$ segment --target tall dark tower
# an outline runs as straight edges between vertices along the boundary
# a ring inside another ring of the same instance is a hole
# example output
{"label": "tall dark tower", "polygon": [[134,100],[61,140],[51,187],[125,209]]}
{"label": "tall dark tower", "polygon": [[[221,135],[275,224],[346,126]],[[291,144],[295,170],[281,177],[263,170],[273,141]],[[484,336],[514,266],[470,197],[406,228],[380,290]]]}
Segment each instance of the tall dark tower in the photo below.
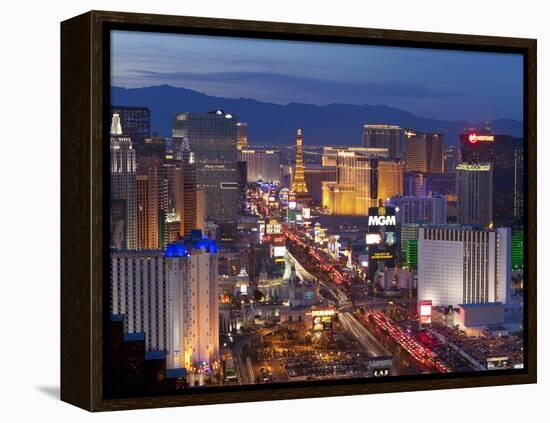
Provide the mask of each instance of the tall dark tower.
{"label": "tall dark tower", "polygon": [[239,176],[237,166],[237,117],[218,108],[218,110],[206,113],[198,112],[187,112],[175,114],[173,119],[172,138],[181,151],[181,157],[185,149],[185,145],[188,141],[196,169],[196,181],[197,189],[204,191],[206,218],[215,222],[220,227],[221,239],[225,241],[233,240],[236,235],[237,221],[240,208]]}
{"label": "tall dark tower", "polygon": [[305,181],[304,172],[303,160],[302,145],[302,133],[301,129],[298,129],[296,139],[296,154],[295,171],[292,184],[291,190],[299,197],[308,197],[308,193],[307,186]]}
{"label": "tall dark tower", "polygon": [[493,165],[490,163],[478,163],[474,164],[462,163],[456,166],[457,177],[456,181],[458,200],[458,223],[465,225],[473,225],[481,227],[487,227],[491,225],[493,221]]}

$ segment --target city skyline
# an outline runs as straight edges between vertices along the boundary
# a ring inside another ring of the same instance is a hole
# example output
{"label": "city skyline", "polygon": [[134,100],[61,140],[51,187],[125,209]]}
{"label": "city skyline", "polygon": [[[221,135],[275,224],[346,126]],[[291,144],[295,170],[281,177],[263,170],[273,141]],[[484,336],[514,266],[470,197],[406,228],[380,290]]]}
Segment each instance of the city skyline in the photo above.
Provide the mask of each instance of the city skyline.
{"label": "city skyline", "polygon": [[171,34],[162,34],[114,31],[112,35],[112,85],[128,88],[169,85],[191,89],[208,95],[232,98],[246,98],[278,104],[299,103],[319,105],[346,103],[354,105],[384,105],[405,110],[426,118],[466,120],[472,122],[503,118],[523,120],[523,67],[522,56],[513,54],[319,43]]}
{"label": "city skyline", "polygon": [[[112,368],[106,385],[114,394],[132,390],[167,392],[194,388],[474,372],[523,368],[524,257],[523,140],[517,132],[495,130],[490,119],[473,128],[457,120],[462,107],[454,90],[466,96],[469,89],[478,88],[471,107],[503,104],[487,92],[494,88],[485,78],[497,70],[462,76],[449,91],[437,77],[429,89],[420,81],[433,77],[421,60],[430,60],[435,73],[450,78],[465,58],[484,61],[503,57],[491,54],[478,60],[475,54],[424,50],[215,38],[225,42],[222,53],[209,37],[160,35],[165,44],[158,47],[156,35],[144,41],[136,34],[142,53],[136,55],[131,46],[114,42],[113,87],[123,71],[127,80],[177,78],[225,88],[233,96],[245,95],[249,88],[267,96],[281,84],[280,98],[312,88],[311,81],[326,87],[361,80],[376,93],[369,77],[377,80],[387,99],[417,99],[445,109],[456,125],[445,130],[422,122],[371,114],[363,108],[334,108],[326,115],[310,114],[302,107],[287,106],[286,113],[256,113],[260,103],[247,100],[248,109],[229,102],[211,109],[202,96],[187,92],[187,98],[145,89],[131,103],[112,100],[110,146],[110,226],[111,232],[109,352],[107,359]],[[283,49],[276,54],[286,78],[267,78],[261,69],[275,44]],[[363,75],[363,50],[371,61],[389,68],[386,75]],[[391,70],[405,59],[411,63],[409,85],[403,85],[402,69]],[[136,73],[119,65],[125,61],[157,69]],[[256,143],[257,139],[292,139],[292,146]],[[164,120],[169,129],[157,135],[153,118]],[[501,77],[510,83],[516,73],[510,64]],[[144,53],[159,47],[156,62]],[[319,54],[335,51],[330,64]],[[238,85],[253,74],[248,88]],[[194,68],[181,71],[182,59]],[[352,101],[345,88],[338,95]],[[331,90],[321,91],[325,99],[334,94]],[[309,83],[303,76],[314,67]],[[272,137],[259,138],[259,128]],[[227,73],[213,72],[221,66]]]}

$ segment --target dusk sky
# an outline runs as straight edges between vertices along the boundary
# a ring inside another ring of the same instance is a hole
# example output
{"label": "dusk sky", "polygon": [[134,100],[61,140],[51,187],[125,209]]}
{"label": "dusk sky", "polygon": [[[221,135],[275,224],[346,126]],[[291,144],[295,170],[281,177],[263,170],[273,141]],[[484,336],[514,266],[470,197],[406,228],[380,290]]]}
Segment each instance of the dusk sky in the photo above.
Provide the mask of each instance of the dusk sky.
{"label": "dusk sky", "polygon": [[384,105],[396,107],[424,117],[454,120],[482,121],[488,119],[509,118],[522,120],[523,108],[523,71],[521,55],[509,54],[404,48],[270,40],[247,39],[241,38],[114,31],[112,35],[112,85],[129,88],[166,84],[195,90],[209,95],[232,98],[242,97],[281,104],[295,102],[322,105],[333,103]]}

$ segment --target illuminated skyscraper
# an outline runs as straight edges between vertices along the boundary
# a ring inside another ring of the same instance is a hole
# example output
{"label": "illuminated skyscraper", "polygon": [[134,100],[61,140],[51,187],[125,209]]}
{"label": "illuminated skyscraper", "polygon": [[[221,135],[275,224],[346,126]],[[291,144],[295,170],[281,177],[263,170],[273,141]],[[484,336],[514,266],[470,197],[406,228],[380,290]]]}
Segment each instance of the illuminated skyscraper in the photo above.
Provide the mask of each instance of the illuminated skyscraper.
{"label": "illuminated skyscraper", "polygon": [[197,229],[201,229],[203,232],[207,232],[205,230],[206,211],[205,213],[205,197],[204,190],[200,189],[197,189],[196,196],[196,205],[197,203],[196,212],[196,225]]}
{"label": "illuminated skyscraper", "polygon": [[354,186],[350,184],[342,184],[335,182],[322,182],[322,205],[335,215],[356,215],[356,195]]}
{"label": "illuminated skyscraper", "polygon": [[405,132],[406,140],[405,163],[407,172],[436,173],[442,174],[444,170],[443,139],[443,135],[436,133],[425,133],[409,130]]}
{"label": "illuminated skyscraper", "polygon": [[511,258],[511,228],[499,228],[495,230],[477,230],[461,228],[421,228],[419,229],[418,250],[418,300],[431,300],[434,306],[443,306],[463,304],[496,302],[507,303],[510,284]]}
{"label": "illuminated skyscraper", "polygon": [[474,225],[482,227],[488,227],[493,221],[493,172],[492,165],[488,163],[469,164],[461,163],[456,167],[457,177],[457,191],[458,223],[468,225]]}
{"label": "illuminated skyscraper", "polygon": [[320,204],[322,200],[322,188],[323,182],[336,182],[336,167],[331,167],[315,165],[307,165],[304,170],[304,175],[309,194],[311,195],[313,201]]}
{"label": "illuminated skyscraper", "polygon": [[118,114],[122,130],[122,135],[131,138],[134,149],[141,154],[141,151],[146,139],[151,139],[151,119],[149,109],[146,107],[116,106],[111,106],[111,114]]}
{"label": "illuminated skyscraper", "polygon": [[168,175],[168,167],[163,164],[162,160],[155,156],[140,158],[137,180],[138,247],[140,249],[157,249],[165,247],[166,235],[166,218],[168,211],[169,184]]}
{"label": "illuminated skyscraper", "polygon": [[370,124],[363,125],[363,147],[368,148],[384,148],[388,149],[389,157],[396,159],[399,158],[403,158],[404,152],[404,131],[400,126],[392,125]]}
{"label": "illuminated skyscraper", "polygon": [[197,173],[194,156],[194,153],[187,149],[182,152],[182,159],[177,165],[175,171],[175,210],[177,218],[180,223],[180,236],[188,236],[193,229],[197,229]]}
{"label": "illuminated skyscraper", "polygon": [[403,192],[403,165],[402,161],[385,158],[388,149],[372,148],[350,148],[326,147],[323,154],[323,163],[331,164],[336,163],[336,182],[324,182],[322,186],[323,204],[333,214],[367,215],[369,207],[375,207],[384,201]]}
{"label": "illuminated skyscraper", "polygon": [[[167,324],[170,314],[168,299],[168,282],[166,278],[164,253],[161,249],[156,251],[119,251],[111,253],[111,277],[110,294],[111,302],[110,306],[111,314],[121,314],[125,315],[124,324],[124,334],[139,334],[145,337],[146,351],[170,351],[167,328]],[[150,306],[153,301],[154,307]]]}
{"label": "illuminated skyscraper", "polygon": [[281,153],[279,150],[265,149],[252,149],[244,148],[239,153],[239,159],[247,163],[247,182],[251,183],[258,182],[258,181],[280,183],[281,179]]}
{"label": "illuminated skyscraper", "polygon": [[248,127],[246,122],[237,122],[237,150],[241,150],[248,147]]}
{"label": "illuminated skyscraper", "polygon": [[467,128],[459,135],[461,147],[461,159],[463,163],[473,164],[482,163],[491,163],[493,175],[493,219],[496,225],[510,225],[516,218],[520,217],[521,210],[521,184],[516,185],[515,181],[520,179],[521,168],[520,164],[523,156],[523,139],[514,137],[509,135],[493,134],[488,127],[484,129]]}
{"label": "illuminated skyscraper", "polygon": [[171,314],[168,322],[169,344],[172,348],[168,355],[168,367],[175,368],[186,368],[201,385],[202,381],[200,375],[204,375],[203,369],[207,367],[212,368],[213,364],[219,360],[219,309],[218,286],[218,259],[217,248],[214,241],[206,239],[196,240],[192,245],[174,244],[168,245],[166,252],[166,276],[169,282],[170,310]]}
{"label": "illuminated skyscraper", "polygon": [[111,205],[123,204],[122,213],[116,216],[111,209],[111,246],[116,248],[135,249],[138,247],[137,231],[137,198],[136,175],[136,156],[133,148],[131,139],[123,134],[119,114],[113,113],[111,126],[110,149],[110,173]]}
{"label": "illuminated skyscraper", "polygon": [[456,166],[461,162],[461,149],[455,146],[451,146],[445,150],[444,155],[444,170],[445,174],[454,174],[456,170]]}
{"label": "illuminated skyscraper", "polygon": [[511,260],[512,270],[516,271],[524,269],[524,235],[523,230],[517,230],[512,233],[512,237],[511,246],[512,250],[511,255]]}
{"label": "illuminated skyscraper", "polygon": [[338,156],[341,153],[355,154],[372,158],[385,158],[389,157],[387,148],[373,148],[351,147],[330,147],[323,147],[322,160],[322,166],[333,167],[337,166],[337,162]]}
{"label": "illuminated skyscraper", "polygon": [[204,113],[193,112],[179,113],[174,116],[172,135],[174,141],[180,151],[184,151],[183,145],[189,142],[190,150],[194,153],[197,175],[197,188],[204,190],[206,218],[215,222],[220,226],[222,239],[229,240],[234,239],[236,231],[237,216],[240,209],[239,175],[237,167],[237,117],[220,109],[212,112]]}
{"label": "illuminated skyscraper", "polygon": [[382,200],[390,198],[398,195],[402,195],[404,191],[403,182],[403,177],[404,165],[402,161],[398,160],[385,160],[379,159],[377,164],[378,166],[378,186],[377,197]]}
{"label": "illuminated skyscraper", "polygon": [[162,351],[167,353],[167,368],[186,368],[188,375],[188,380],[193,386],[195,381],[202,385],[205,369],[214,367],[219,358],[218,265],[217,246],[213,240],[199,238],[185,245],[178,243],[168,245],[166,250],[120,251],[111,253],[111,314],[123,314],[125,323],[124,332],[128,337],[137,336],[145,336],[146,351]]}
{"label": "illuminated skyscraper", "polygon": [[514,155],[514,217],[521,218],[524,214],[524,170],[523,149],[515,150]]}
{"label": "illuminated skyscraper", "polygon": [[149,186],[149,179],[147,175],[139,175],[136,177],[137,189],[137,194],[138,216],[137,222],[138,230],[138,249],[150,249],[152,244],[150,237],[151,236],[150,225],[150,210],[149,206],[150,204],[149,197],[150,193]]}
{"label": "illuminated skyscraper", "polygon": [[298,128],[296,139],[296,154],[295,169],[292,184],[291,190],[296,194],[298,198],[303,197],[308,197],[308,192],[307,187],[304,176],[303,156],[302,149],[302,130]]}

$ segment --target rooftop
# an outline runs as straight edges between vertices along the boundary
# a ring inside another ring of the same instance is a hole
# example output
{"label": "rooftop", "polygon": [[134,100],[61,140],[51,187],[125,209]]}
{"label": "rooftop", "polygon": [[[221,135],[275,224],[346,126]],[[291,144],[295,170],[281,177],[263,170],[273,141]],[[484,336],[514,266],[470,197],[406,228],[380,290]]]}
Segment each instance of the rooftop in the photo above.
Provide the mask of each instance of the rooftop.
{"label": "rooftop", "polygon": [[500,302],[490,302],[486,303],[476,303],[462,304],[457,305],[462,308],[483,308],[499,306],[503,306],[504,305]]}

